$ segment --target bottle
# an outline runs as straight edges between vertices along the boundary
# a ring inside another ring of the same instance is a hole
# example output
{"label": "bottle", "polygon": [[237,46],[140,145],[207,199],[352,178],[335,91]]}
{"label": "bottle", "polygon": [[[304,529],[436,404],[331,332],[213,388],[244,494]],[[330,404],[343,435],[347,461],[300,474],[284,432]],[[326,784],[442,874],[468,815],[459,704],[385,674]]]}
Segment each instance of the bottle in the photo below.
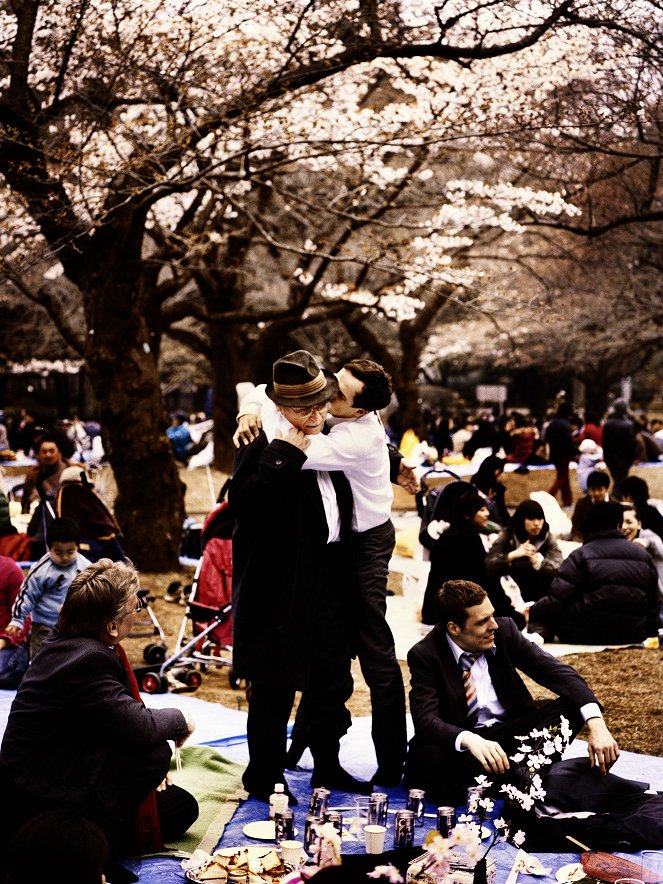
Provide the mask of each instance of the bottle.
{"label": "bottle", "polygon": [[273,820],[276,812],[281,812],[288,809],[288,797],[285,793],[285,788],[283,783],[276,783],[274,787],[274,792],[270,795],[269,802],[269,818]]}

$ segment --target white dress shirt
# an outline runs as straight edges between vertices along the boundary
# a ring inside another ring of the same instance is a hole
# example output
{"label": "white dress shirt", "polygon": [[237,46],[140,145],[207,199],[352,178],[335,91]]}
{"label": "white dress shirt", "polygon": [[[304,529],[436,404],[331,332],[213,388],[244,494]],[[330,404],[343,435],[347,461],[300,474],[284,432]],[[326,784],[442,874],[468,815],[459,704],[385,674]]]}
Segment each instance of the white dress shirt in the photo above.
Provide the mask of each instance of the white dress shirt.
{"label": "white dress shirt", "polygon": [[[484,652],[473,664],[470,671],[477,690],[478,714],[477,727],[488,727],[504,719],[505,709],[497,697],[491,678],[485,653]],[[598,703],[591,702],[582,706],[580,711],[584,721],[596,717],[603,717]],[[455,659],[456,664],[460,666],[460,657],[464,652],[447,633],[446,637]],[[456,737],[455,746],[456,751],[468,751],[460,744],[467,731],[463,731]],[[486,653],[495,653],[494,647]]]}

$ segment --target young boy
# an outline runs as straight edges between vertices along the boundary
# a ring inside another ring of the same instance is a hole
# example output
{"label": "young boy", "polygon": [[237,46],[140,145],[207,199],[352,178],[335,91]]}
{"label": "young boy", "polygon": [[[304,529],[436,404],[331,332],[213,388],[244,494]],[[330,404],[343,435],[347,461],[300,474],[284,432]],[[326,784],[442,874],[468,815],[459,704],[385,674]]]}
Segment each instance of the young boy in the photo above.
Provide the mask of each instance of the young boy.
{"label": "young boy", "polygon": [[572,518],[572,529],[571,540],[583,543],[587,540],[589,535],[588,526],[589,515],[593,505],[599,502],[607,502],[611,500],[608,491],[610,484],[610,474],[597,470],[589,473],[587,480],[587,490],[585,495],[576,502]]}
{"label": "young boy", "polygon": [[43,641],[57,622],[59,611],[72,581],[77,574],[89,566],[90,562],[78,552],[79,530],[77,523],[68,517],[54,520],[48,532],[48,552],[31,568],[12,609],[12,619],[6,631],[9,635],[20,632],[28,615],[32,614],[32,626],[29,643],[31,661],[35,656]]}

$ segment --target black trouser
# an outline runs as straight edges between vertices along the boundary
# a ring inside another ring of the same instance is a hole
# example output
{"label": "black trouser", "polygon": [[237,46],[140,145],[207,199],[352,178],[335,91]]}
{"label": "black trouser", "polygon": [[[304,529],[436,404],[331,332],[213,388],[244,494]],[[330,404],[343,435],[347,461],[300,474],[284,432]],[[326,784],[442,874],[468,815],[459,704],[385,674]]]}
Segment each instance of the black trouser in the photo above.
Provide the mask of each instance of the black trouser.
{"label": "black trouser", "polygon": [[[324,757],[327,764],[332,759],[338,760],[338,742],[350,727],[351,717],[344,704],[352,693],[353,686],[346,626],[348,612],[344,610],[338,585],[337,557],[341,549],[336,543],[327,546],[323,579],[311,590],[317,592],[312,659],[302,661],[302,666],[308,674],[308,686],[303,690],[300,705],[306,724],[308,741],[317,768]],[[243,780],[246,790],[263,798],[271,793],[274,783],[282,781],[286,760],[287,725],[294,702],[297,684],[303,681],[302,674],[285,671],[275,659],[274,672],[268,679],[252,677],[247,726],[249,761]]]}
{"label": "black trouser", "polygon": [[[511,761],[511,768],[505,775],[496,775],[486,771],[478,760],[467,750],[462,751],[450,750],[435,743],[425,742],[415,735],[410,743],[406,769],[406,782],[409,787],[423,788],[434,800],[457,806],[465,801],[467,787],[474,784],[475,777],[483,774],[495,785],[510,781],[518,772],[517,766]],[[520,737],[527,736],[532,730],[558,725],[562,714],[568,719],[574,738],[584,723],[578,710],[571,707],[563,700],[557,699],[513,719],[473,731],[486,739],[498,742],[510,759],[522,741]],[[559,760],[559,756],[553,756],[553,760]]]}
{"label": "black trouser", "polygon": [[372,734],[379,769],[383,773],[400,776],[407,751],[405,696],[401,669],[396,656],[392,632],[386,620],[386,605],[388,569],[394,546],[395,532],[392,522],[388,520],[383,524],[363,532],[352,532],[353,571],[358,585],[358,615],[356,624],[357,654],[363,676],[370,690],[372,713]]}
{"label": "black trouser", "polygon": [[[55,800],[17,786],[11,773],[4,765],[0,765],[0,792],[5,810],[5,825],[0,828],[0,855],[4,855],[4,849],[21,826],[30,819],[42,813],[60,808],[80,811],[82,816],[95,822],[105,831],[115,855],[121,855],[126,848],[124,839],[130,826],[135,819],[141,803],[164,779],[169,769],[171,753],[168,743],[164,742],[144,749],[138,748],[111,755],[99,776],[98,785],[90,789],[87,798],[67,800]],[[165,839],[170,840],[184,833],[197,817],[197,802],[188,792],[176,786],[169,786],[165,791],[157,793],[157,805],[162,833]]]}

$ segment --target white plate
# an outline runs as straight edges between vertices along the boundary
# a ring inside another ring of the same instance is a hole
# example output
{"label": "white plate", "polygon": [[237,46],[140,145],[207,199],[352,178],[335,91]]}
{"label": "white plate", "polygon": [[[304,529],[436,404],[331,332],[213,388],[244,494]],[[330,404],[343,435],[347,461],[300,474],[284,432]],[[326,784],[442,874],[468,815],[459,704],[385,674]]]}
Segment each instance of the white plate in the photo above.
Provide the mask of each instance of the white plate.
{"label": "white plate", "polygon": [[[275,824],[273,820],[267,820],[265,821],[256,821],[246,824],[243,828],[243,834],[249,837],[261,840],[275,841]],[[293,834],[295,836],[299,833],[295,827]]]}
{"label": "white plate", "polygon": [[587,876],[580,862],[565,865],[555,872],[555,876],[559,884],[571,884],[571,882],[579,880]]}

